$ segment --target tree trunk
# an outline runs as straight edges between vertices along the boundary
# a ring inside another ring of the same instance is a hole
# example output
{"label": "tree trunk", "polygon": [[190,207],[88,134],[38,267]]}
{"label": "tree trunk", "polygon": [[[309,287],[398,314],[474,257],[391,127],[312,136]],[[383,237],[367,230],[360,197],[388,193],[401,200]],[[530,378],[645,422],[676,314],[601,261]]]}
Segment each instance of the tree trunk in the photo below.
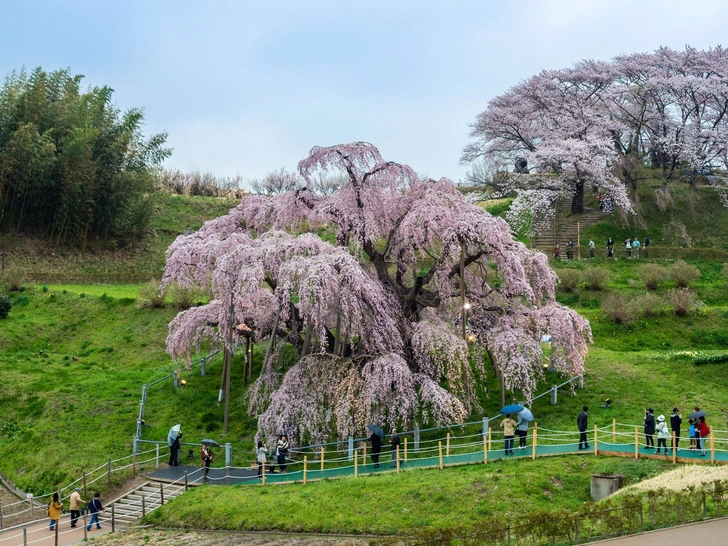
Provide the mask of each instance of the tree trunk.
{"label": "tree trunk", "polygon": [[575,188],[575,192],[572,201],[571,212],[574,213],[579,214],[583,213],[584,189],[584,181],[577,181]]}

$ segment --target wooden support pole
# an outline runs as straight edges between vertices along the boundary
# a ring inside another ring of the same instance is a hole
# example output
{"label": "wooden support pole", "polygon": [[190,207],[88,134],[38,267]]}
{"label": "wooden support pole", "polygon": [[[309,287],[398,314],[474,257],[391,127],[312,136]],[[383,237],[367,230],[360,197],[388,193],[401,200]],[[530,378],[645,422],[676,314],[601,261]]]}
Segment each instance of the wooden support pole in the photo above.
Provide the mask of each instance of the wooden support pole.
{"label": "wooden support pole", "polygon": [[304,456],[303,467],[303,483],[306,484],[307,482],[307,456]]}
{"label": "wooden support pole", "polygon": [[[155,468],[159,470],[160,452],[160,445],[156,443],[155,448]],[[86,496],[86,494],[84,491],[84,496]]]}
{"label": "wooden support pole", "polygon": [[636,426],[635,429],[635,439],[634,437],[635,443],[635,459],[639,459],[639,430]]}
{"label": "wooden support pole", "polygon": [[115,503],[112,503],[111,508],[111,519],[112,533],[115,532]]}
{"label": "wooden support pole", "polygon": [[322,446],[320,449],[320,470],[323,471],[324,471],[325,458],[325,448]]}
{"label": "wooden support pole", "polygon": [[616,419],[617,418],[613,419],[612,428],[612,442],[615,443],[616,443]]}
{"label": "wooden support pole", "polygon": [[3,514],[2,508],[2,504],[0,501],[0,529],[3,529],[4,527]]}
{"label": "wooden support pole", "polygon": [[465,293],[465,281],[464,277],[465,261],[465,248],[464,244],[461,244],[460,267],[460,280],[461,302],[461,310],[462,330],[462,334],[463,340],[466,340],[467,306],[466,308]]}
{"label": "wooden support pole", "polygon": [[363,446],[363,460],[362,458],[363,463],[361,464],[366,465],[367,463],[366,464],[367,450],[367,446],[366,441]]}
{"label": "wooden support pole", "polygon": [[486,465],[488,461],[488,460],[487,437],[483,436],[483,461]]}
{"label": "wooden support pole", "polygon": [[266,462],[268,461],[266,461],[262,463],[262,475],[261,473],[262,481],[262,485],[265,485],[266,481]]}
{"label": "wooden support pole", "polygon": [[395,453],[396,459],[396,470],[398,474],[400,471],[400,448],[398,445],[396,448],[396,455]]}
{"label": "wooden support pole", "polygon": [[407,462],[408,460],[408,440],[405,436],[404,441],[404,461]]}
{"label": "wooden support pole", "polygon": [[676,464],[676,454],[677,450],[676,445],[676,434],[674,430],[672,433],[672,460],[673,464]]}
{"label": "wooden support pole", "polygon": [[450,452],[450,432],[447,433],[446,442],[446,456],[448,456],[449,458]]}
{"label": "wooden support pole", "polygon": [[[186,470],[184,473],[184,484],[185,492],[188,491],[188,473]],[[203,471],[204,473],[204,470]]]}
{"label": "wooden support pole", "polygon": [[111,481],[111,459],[109,456],[107,459],[107,485],[109,485],[110,487]]}
{"label": "wooden support pole", "polygon": [[163,506],[164,504],[164,496],[163,483],[160,483],[160,506]]}
{"label": "wooden support pole", "polygon": [[147,497],[143,495],[141,500],[142,508],[142,516],[145,517],[146,515],[146,503],[145,498]]}
{"label": "wooden support pole", "polygon": [[133,453],[132,456],[132,463],[133,477],[136,477],[136,454]]}
{"label": "wooden support pole", "polygon": [[711,428],[710,437],[710,443],[711,459],[711,463],[714,464],[715,462],[715,454],[714,437],[714,433],[712,429]]}
{"label": "wooden support pole", "polygon": [[442,441],[438,441],[439,461],[439,469],[443,470],[443,458]]}
{"label": "wooden support pole", "polygon": [[492,450],[492,428],[490,427],[488,427],[488,435],[487,439],[488,443],[488,450]]}
{"label": "wooden support pole", "polygon": [[358,450],[355,450],[354,453],[354,476],[355,478],[358,477]]}
{"label": "wooden support pole", "polygon": [[598,425],[594,424],[594,435],[593,439],[594,447],[594,455],[597,456],[598,454],[598,431],[597,426]]}
{"label": "wooden support pole", "polygon": [[538,427],[537,423],[534,423],[533,433],[532,450],[532,459],[535,460],[537,451],[537,445],[538,439],[537,441],[538,433]]}
{"label": "wooden support pole", "polygon": [[578,254],[577,259],[580,260],[580,222],[577,222],[577,252]]}

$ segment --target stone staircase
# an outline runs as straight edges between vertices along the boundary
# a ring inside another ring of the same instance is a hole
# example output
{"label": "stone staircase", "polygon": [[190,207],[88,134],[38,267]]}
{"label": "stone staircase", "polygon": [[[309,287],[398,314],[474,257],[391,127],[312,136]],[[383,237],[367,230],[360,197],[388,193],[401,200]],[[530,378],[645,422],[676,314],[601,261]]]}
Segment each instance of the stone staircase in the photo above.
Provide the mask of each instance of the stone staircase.
{"label": "stone staircase", "polygon": [[143,516],[166,503],[171,499],[176,497],[185,492],[185,484],[174,484],[151,482],[146,483],[107,504],[102,520],[111,520],[113,507],[113,517],[116,526],[126,527],[136,522]]}
{"label": "stone staircase", "polygon": [[[557,202],[555,219],[549,228],[538,233],[532,239],[533,248],[541,250],[551,257],[556,242],[560,243],[562,259],[566,257],[566,245],[570,238],[576,244],[580,225],[582,234],[581,241],[582,257],[584,257],[589,242],[583,235],[584,229],[604,219],[605,215],[597,208],[585,206],[583,214],[575,214],[571,212],[571,201],[567,199],[561,199]],[[573,253],[577,253],[576,247]]]}

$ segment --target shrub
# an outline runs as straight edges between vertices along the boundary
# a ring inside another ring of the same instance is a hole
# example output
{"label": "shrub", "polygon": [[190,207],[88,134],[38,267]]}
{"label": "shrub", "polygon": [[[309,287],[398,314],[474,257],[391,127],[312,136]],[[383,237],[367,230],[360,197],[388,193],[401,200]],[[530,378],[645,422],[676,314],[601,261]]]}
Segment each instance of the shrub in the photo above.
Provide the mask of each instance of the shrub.
{"label": "shrub", "polygon": [[686,287],[694,280],[700,277],[700,272],[698,268],[688,264],[681,260],[677,260],[670,270],[670,277],[676,284],[678,288],[682,288]]}
{"label": "shrub", "polygon": [[165,297],[164,290],[160,282],[153,279],[139,286],[139,304],[141,307],[156,308],[160,308],[163,306]]}
{"label": "shrub", "polygon": [[567,292],[573,292],[581,281],[582,276],[580,271],[572,269],[566,269],[558,272],[558,276],[560,281],[560,285],[563,290]]}
{"label": "shrub", "polygon": [[7,317],[12,307],[10,299],[6,294],[0,294],[0,319],[8,318]]}
{"label": "shrub", "polygon": [[4,272],[0,272],[0,284],[4,284],[8,291],[22,291],[24,279],[23,272],[18,268],[13,267],[11,268],[6,268]]}
{"label": "shrub", "polygon": [[601,310],[607,317],[615,322],[620,324],[628,322],[630,318],[630,311],[627,298],[625,296],[618,294],[612,294],[605,299],[602,305]]}
{"label": "shrub", "polygon": [[702,302],[697,300],[694,293],[689,290],[689,288],[676,288],[668,291],[665,298],[666,300],[671,306],[675,315],[680,316],[684,316],[689,312],[702,306]]}
{"label": "shrub", "polygon": [[633,300],[633,312],[636,316],[645,317],[651,317],[656,316],[657,312],[664,302],[662,298],[654,294],[649,293],[640,296]]}
{"label": "shrub", "polygon": [[586,268],[583,274],[586,284],[590,290],[602,290],[607,282],[609,281],[609,274],[607,270],[600,268]]}
{"label": "shrub", "polygon": [[176,306],[181,309],[188,309],[194,306],[199,296],[199,289],[193,286],[185,287],[175,283],[168,287],[168,293]]}
{"label": "shrub", "polygon": [[639,276],[648,290],[656,290],[659,284],[667,278],[668,274],[667,270],[663,267],[656,264],[646,264],[641,266],[638,271]]}

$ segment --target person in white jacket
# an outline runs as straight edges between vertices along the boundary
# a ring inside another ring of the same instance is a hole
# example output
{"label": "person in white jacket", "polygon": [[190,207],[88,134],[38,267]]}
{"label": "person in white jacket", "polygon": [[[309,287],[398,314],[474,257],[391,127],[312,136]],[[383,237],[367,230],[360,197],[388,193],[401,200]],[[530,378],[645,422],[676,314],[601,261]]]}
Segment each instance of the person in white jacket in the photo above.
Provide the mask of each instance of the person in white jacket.
{"label": "person in white jacket", "polygon": [[667,456],[668,452],[666,441],[670,436],[669,430],[665,421],[665,415],[658,415],[657,421],[656,430],[658,434],[658,440],[657,449],[656,453],[659,454],[661,447],[664,448],[664,452]]}

